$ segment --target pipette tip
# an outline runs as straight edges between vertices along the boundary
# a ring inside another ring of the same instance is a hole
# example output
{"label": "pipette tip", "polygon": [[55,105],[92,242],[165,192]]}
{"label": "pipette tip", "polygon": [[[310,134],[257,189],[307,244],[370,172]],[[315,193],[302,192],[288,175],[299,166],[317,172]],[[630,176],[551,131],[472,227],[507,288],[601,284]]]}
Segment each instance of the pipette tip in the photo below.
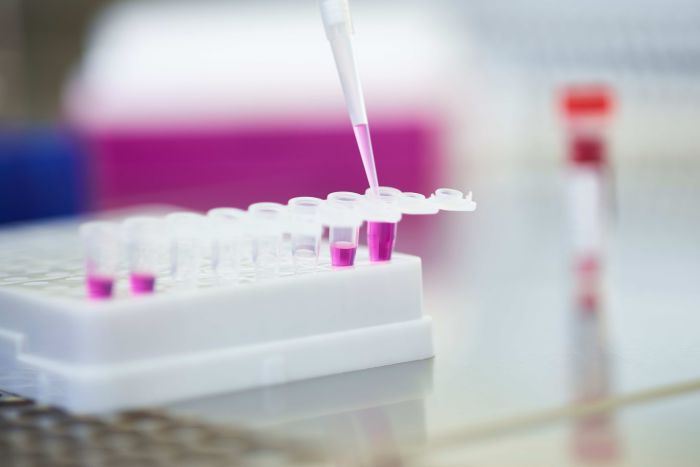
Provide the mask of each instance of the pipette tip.
{"label": "pipette tip", "polygon": [[354,125],[353,128],[360,153],[365,171],[371,191],[374,196],[379,196],[379,186],[372,145],[369,127],[367,123],[361,123],[363,124]]}

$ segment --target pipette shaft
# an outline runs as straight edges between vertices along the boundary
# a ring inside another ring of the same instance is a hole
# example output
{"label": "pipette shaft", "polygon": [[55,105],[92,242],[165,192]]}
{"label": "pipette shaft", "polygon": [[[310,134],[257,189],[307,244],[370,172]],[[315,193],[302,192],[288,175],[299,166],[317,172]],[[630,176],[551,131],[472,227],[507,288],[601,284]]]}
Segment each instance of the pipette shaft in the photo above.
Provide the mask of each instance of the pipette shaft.
{"label": "pipette shaft", "polygon": [[362,159],[365,172],[372,192],[377,194],[378,183],[372,145],[362,89],[357,67],[352,41],[353,29],[347,0],[320,0],[320,6],[326,34],[332,49],[346,104]]}

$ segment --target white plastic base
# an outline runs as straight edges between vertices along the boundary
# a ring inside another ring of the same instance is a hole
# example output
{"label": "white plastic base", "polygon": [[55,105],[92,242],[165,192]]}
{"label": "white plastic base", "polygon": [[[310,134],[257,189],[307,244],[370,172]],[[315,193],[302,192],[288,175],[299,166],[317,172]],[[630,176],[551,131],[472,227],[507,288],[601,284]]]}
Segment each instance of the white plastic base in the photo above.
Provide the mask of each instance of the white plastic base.
{"label": "white plastic base", "polygon": [[277,278],[257,283],[194,289],[187,291],[172,290],[145,297],[121,298],[103,303],[33,291],[52,287],[13,283],[0,289],[0,388],[75,412],[99,412],[165,403],[177,400],[433,357],[430,318],[422,316],[421,259],[399,254],[388,264],[369,264],[359,251],[357,267]]}

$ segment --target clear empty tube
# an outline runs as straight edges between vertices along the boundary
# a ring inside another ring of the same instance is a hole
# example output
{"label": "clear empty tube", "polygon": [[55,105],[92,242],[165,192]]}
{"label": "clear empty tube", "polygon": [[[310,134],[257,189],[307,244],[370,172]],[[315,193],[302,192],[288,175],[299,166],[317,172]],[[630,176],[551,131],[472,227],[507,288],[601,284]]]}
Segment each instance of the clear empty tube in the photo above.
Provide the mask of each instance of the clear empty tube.
{"label": "clear empty tube", "polygon": [[289,228],[292,253],[295,271],[300,272],[312,271],[316,268],[318,261],[321,240],[323,232],[323,228],[319,220],[319,212],[320,208],[323,203],[322,199],[311,197],[297,197],[288,201],[289,221]]}
{"label": "clear empty tube", "polygon": [[90,299],[106,299],[112,297],[119,255],[119,229],[117,223],[101,222],[89,222],[81,226],[80,231],[84,246],[86,270],[86,284],[87,294]]}
{"label": "clear empty tube", "polygon": [[171,274],[174,280],[189,285],[193,285],[199,275],[203,256],[204,216],[190,212],[176,212],[166,216],[167,227],[170,233],[170,246]]}
{"label": "clear empty tube", "polygon": [[240,274],[244,245],[244,225],[246,212],[240,209],[232,208],[214,208],[207,213],[210,222],[212,237],[212,268],[220,279],[236,279]]}
{"label": "clear empty tube", "polygon": [[348,267],[354,265],[358,244],[359,229],[362,223],[359,209],[362,198],[359,194],[351,192],[337,192],[328,194],[326,208],[326,217],[329,228],[329,237],[331,264],[336,267]]}
{"label": "clear empty tube", "polygon": [[160,248],[163,232],[161,220],[153,217],[133,217],[124,221],[124,231],[126,242],[126,248],[129,272],[129,281],[132,294],[139,295],[152,293],[155,288],[157,274],[160,264]]}
{"label": "clear empty tube", "polygon": [[262,279],[274,277],[278,274],[280,265],[280,250],[282,242],[283,230],[285,220],[285,206],[278,203],[265,202],[252,204],[248,209],[248,213],[254,241],[253,256],[257,278]]}
{"label": "clear empty tube", "polygon": [[378,187],[378,197],[369,188],[366,193],[367,201],[366,206],[367,228],[367,242],[369,253],[370,262],[382,262],[390,260],[395,246],[397,230],[397,225],[401,217],[399,206],[399,201],[402,195],[401,191],[395,188],[387,187]]}

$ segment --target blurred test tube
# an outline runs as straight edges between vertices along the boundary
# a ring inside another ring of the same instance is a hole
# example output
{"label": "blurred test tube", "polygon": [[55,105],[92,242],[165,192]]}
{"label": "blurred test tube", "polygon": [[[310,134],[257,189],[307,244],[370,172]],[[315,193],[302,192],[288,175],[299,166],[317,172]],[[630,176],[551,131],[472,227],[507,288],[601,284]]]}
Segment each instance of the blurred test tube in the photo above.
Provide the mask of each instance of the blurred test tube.
{"label": "blurred test tube", "polygon": [[[572,316],[574,322],[573,377],[575,402],[584,403],[603,399],[609,395],[611,374],[602,316],[602,272],[606,223],[613,207],[611,170],[608,152],[608,135],[613,107],[612,91],[605,85],[569,85],[562,94],[560,103],[567,133],[569,206],[573,238],[575,297],[576,309]],[[613,463],[617,461],[619,449],[612,412],[582,416],[574,421],[573,452],[577,460],[588,465]]]}
{"label": "blurred test tube", "polygon": [[220,280],[236,280],[241,273],[241,264],[244,247],[244,225],[246,212],[240,209],[232,208],[214,208],[207,213],[210,223],[212,234],[212,268]]}
{"label": "blurred test tube", "polygon": [[254,240],[253,255],[257,280],[278,276],[280,265],[280,256],[286,217],[285,206],[279,203],[263,202],[250,205],[248,211],[250,226]]}
{"label": "blurred test tube", "polygon": [[190,212],[176,212],[166,216],[167,227],[170,235],[170,246],[171,274],[173,279],[185,285],[191,286],[195,285],[201,269],[205,241],[204,236],[204,216]]}

